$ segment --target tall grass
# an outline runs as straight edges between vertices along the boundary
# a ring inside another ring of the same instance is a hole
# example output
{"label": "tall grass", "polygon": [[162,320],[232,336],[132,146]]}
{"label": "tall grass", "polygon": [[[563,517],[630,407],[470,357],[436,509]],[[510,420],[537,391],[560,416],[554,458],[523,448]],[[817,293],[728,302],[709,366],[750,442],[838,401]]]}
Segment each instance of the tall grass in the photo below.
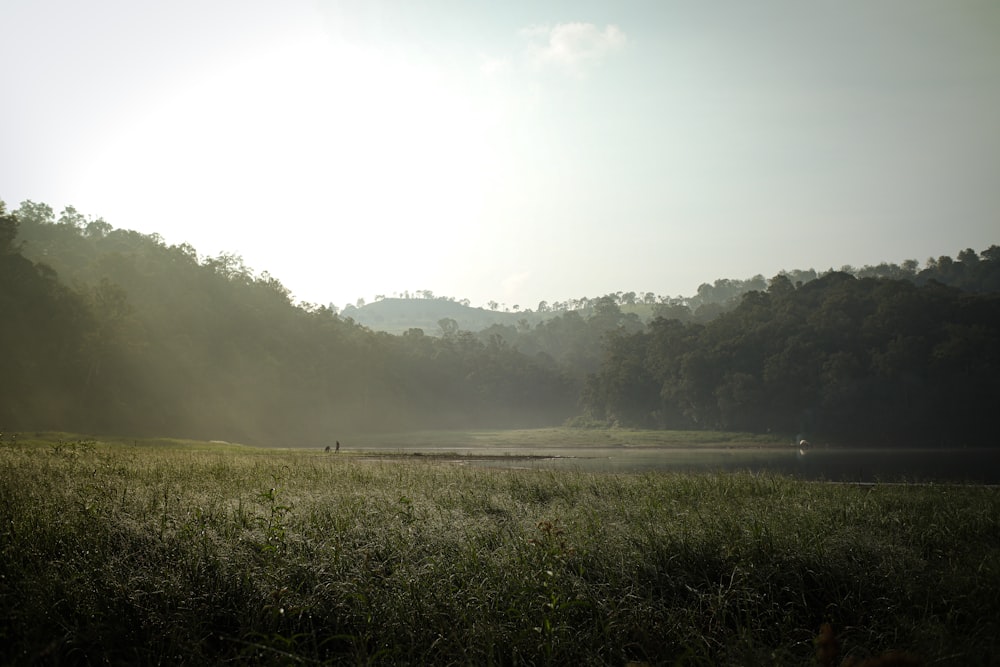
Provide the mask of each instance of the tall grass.
{"label": "tall grass", "polygon": [[476,469],[421,462],[379,462],[299,451],[207,450],[79,443],[56,446],[6,442],[0,446],[0,658],[4,664],[213,664],[228,660],[246,664],[705,664],[811,664],[814,638],[825,621],[837,631],[843,656],[858,658],[900,648],[944,664],[996,664],[1000,650],[1000,490],[974,487],[841,486],[798,482],[777,476],[738,474],[636,476]]}

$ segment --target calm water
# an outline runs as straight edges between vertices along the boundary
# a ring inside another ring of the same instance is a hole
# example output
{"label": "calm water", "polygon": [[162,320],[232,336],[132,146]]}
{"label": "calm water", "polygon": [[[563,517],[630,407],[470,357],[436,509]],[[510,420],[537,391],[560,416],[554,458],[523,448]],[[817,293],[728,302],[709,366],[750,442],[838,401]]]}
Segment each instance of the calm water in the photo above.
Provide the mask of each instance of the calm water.
{"label": "calm water", "polygon": [[[597,472],[698,471],[738,471],[773,472],[810,480],[865,482],[969,482],[985,484],[1000,484],[1000,449],[810,449],[803,452],[795,448],[781,449],[720,449],[624,448],[604,449],[552,449],[525,451],[483,451],[479,449],[448,449],[470,457],[476,454],[510,454],[510,459],[464,459],[459,462],[468,465],[513,468],[570,470]],[[517,457],[528,453],[552,458],[529,459]]]}

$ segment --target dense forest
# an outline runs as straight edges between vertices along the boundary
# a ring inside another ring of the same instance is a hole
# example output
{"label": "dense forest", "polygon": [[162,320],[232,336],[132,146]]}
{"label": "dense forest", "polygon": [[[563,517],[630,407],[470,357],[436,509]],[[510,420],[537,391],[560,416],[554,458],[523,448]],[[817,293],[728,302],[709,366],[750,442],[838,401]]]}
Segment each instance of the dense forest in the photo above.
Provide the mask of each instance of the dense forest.
{"label": "dense forest", "polygon": [[440,317],[433,332],[414,326],[396,335],[370,329],[351,317],[361,311],[295,303],[277,277],[252,271],[236,254],[202,258],[189,244],[169,246],[158,236],[117,229],[67,207],[58,217],[49,206],[28,201],[11,213],[0,203],[0,430],[57,429],[84,432],[187,437],[285,445],[322,444],[341,434],[365,430],[531,426],[564,423],[672,428],[724,428],[809,436],[861,443],[991,444],[989,415],[1000,394],[1000,247],[929,260],[921,270],[915,261],[820,273],[801,270],[745,280],[719,279],[687,299],[629,292],[548,305],[470,332],[454,317]]}
{"label": "dense forest", "polygon": [[[656,319],[644,332],[613,334],[607,338],[601,370],[589,378],[583,401],[595,418],[638,426],[816,433],[855,443],[995,444],[990,414],[1000,399],[1000,293],[969,293],[934,282],[920,286],[904,280],[854,277],[844,273],[832,273],[798,288],[781,276],[774,278],[766,291],[748,293],[737,308],[705,325],[686,325],[676,320]],[[987,270],[995,273],[1000,254],[996,246],[975,261],[990,264]]]}
{"label": "dense forest", "polygon": [[113,229],[101,220],[86,220],[70,208],[57,219],[46,205],[27,202],[13,213],[0,212],[0,311],[5,314],[0,333],[0,430],[61,429],[89,432],[190,437],[291,445],[328,442],[341,433],[363,430],[549,424],[574,413],[579,387],[551,360],[523,355],[499,341],[485,343],[465,332],[435,339],[416,330],[399,337],[374,332],[337,316],[327,308],[292,304],[286,287],[267,273],[256,275],[235,255],[200,258],[190,245],[166,246],[158,236]]}

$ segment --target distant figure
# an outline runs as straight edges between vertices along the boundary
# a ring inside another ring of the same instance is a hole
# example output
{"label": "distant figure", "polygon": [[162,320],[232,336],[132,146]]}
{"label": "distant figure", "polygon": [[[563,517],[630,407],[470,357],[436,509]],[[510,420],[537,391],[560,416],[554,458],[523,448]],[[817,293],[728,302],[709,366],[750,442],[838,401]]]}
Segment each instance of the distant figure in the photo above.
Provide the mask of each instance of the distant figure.
{"label": "distant figure", "polygon": [[325,447],[325,452],[328,453],[332,450],[331,449],[329,445]]}
{"label": "distant figure", "polygon": [[339,453],[340,449],[340,444],[338,439],[335,444],[335,451]]}

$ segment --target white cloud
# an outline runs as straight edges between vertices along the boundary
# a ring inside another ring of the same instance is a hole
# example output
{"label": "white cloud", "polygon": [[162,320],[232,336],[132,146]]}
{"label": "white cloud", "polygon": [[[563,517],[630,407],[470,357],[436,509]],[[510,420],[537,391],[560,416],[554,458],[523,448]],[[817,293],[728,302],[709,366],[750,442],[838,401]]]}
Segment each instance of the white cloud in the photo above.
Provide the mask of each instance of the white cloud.
{"label": "white cloud", "polygon": [[601,61],[610,54],[623,48],[628,40],[626,34],[616,25],[610,24],[601,29],[592,23],[572,22],[553,25],[531,25],[521,30],[520,34],[530,42],[526,50],[526,56],[530,65],[537,68],[555,67],[577,75],[582,75],[588,65]]}

